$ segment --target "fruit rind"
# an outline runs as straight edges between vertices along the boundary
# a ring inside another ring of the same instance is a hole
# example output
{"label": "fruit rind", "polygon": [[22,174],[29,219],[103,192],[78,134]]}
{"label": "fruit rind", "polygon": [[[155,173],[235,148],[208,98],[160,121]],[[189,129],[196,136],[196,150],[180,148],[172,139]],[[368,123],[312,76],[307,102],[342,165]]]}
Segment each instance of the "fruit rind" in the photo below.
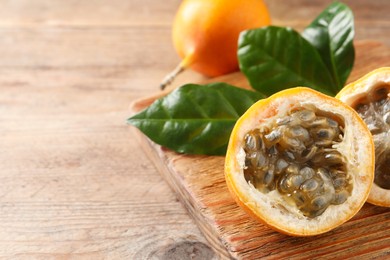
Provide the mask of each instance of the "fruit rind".
{"label": "fruit rind", "polygon": [[[237,202],[247,211],[258,220],[278,231],[292,236],[308,236],[320,234],[328,231],[345,222],[355,215],[362,206],[366,200],[374,178],[374,147],[370,133],[366,126],[354,110],[338,100],[304,87],[298,87],[279,92],[268,98],[259,101],[250,108],[237,122],[232,132],[225,163],[225,174],[227,185]],[[258,127],[259,121],[263,123],[276,117],[283,115],[294,106],[315,105],[322,111],[334,113],[345,120],[345,128],[344,141],[336,148],[352,160],[347,163],[348,167],[353,173],[354,188],[350,197],[345,203],[337,206],[332,205],[321,215],[312,219],[306,217],[295,207],[289,206],[284,203],[282,196],[275,190],[266,194],[260,192],[245,180],[243,172],[245,154],[242,148],[244,136],[248,131]]]}
{"label": "fruit rind", "polygon": [[[384,83],[390,85],[390,67],[383,67],[374,70],[357,80],[349,84],[342,89],[335,97],[339,99],[348,105],[352,105],[361,97],[366,95],[374,88],[379,85]],[[382,188],[374,183],[370,192],[367,202],[379,206],[390,207],[390,190]]]}
{"label": "fruit rind", "polygon": [[246,29],[256,28],[270,24],[270,15],[266,6],[262,0],[250,0],[242,1],[232,0],[228,1],[220,0],[209,1],[205,0],[185,0],[181,4],[174,20],[172,32],[172,38],[175,49],[181,58],[191,60],[186,62],[186,66],[206,76],[213,77],[223,75],[238,70],[238,62],[236,53],[238,37],[240,32]]}

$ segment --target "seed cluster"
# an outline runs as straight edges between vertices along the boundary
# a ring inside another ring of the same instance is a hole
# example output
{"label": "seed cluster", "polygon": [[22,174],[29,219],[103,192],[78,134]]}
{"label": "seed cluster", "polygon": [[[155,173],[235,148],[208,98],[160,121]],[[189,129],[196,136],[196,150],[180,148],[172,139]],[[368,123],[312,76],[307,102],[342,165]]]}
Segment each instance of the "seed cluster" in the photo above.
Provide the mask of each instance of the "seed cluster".
{"label": "seed cluster", "polygon": [[312,108],[303,108],[290,112],[287,116],[277,119],[272,126],[252,130],[246,134],[244,148],[246,155],[244,173],[245,179],[260,191],[265,193],[277,189],[283,196],[287,202],[297,206],[304,215],[311,218],[321,215],[330,204],[340,204],[347,200],[352,190],[352,185],[346,169],[344,156],[331,146],[342,141],[343,136],[343,127],[329,115],[321,115]]}
{"label": "seed cluster", "polygon": [[367,125],[373,136],[375,147],[375,155],[376,165],[374,182],[381,187],[385,189],[390,189],[390,141],[390,86],[384,86],[379,87],[369,95],[359,100],[354,106],[355,109],[365,122]]}

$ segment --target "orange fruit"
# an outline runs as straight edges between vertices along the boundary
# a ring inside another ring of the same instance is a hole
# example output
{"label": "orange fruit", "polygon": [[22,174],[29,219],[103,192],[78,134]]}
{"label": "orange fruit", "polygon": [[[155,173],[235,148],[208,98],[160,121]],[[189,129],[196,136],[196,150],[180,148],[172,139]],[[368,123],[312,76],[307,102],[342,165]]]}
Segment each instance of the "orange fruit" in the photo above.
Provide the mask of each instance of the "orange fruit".
{"label": "orange fruit", "polygon": [[236,123],[231,134],[225,161],[225,177],[228,188],[239,205],[261,222],[280,232],[294,236],[309,236],[324,233],[340,225],[355,215],[367,199],[374,177],[374,147],[370,132],[363,121],[354,110],[336,98],[330,97],[308,88],[298,87],[285,90],[259,101],[249,108]]}
{"label": "orange fruit", "polygon": [[335,96],[356,110],[366,123],[373,136],[375,147],[375,177],[373,186],[367,201],[373,204],[381,206],[390,207],[390,67],[384,67],[373,71],[354,82],[346,86]]}
{"label": "orange fruit", "polygon": [[181,3],[174,20],[172,33],[173,43],[175,48],[182,60],[176,69],[163,80],[162,87],[170,83],[176,75],[186,68],[190,68],[200,73],[210,77],[220,76],[234,71],[238,69],[238,61],[237,57],[238,39],[240,32],[244,30],[256,28],[270,24],[270,16],[267,8],[262,0],[231,0],[227,1],[223,0],[185,0]]}

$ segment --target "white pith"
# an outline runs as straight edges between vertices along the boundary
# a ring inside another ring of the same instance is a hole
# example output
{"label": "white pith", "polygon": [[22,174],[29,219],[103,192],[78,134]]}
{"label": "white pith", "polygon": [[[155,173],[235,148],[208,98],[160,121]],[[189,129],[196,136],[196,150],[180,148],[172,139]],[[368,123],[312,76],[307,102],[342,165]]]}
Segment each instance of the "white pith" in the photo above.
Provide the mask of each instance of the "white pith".
{"label": "white pith", "polygon": [[[372,171],[373,166],[372,159],[372,142],[366,128],[362,127],[356,120],[357,114],[351,110],[347,110],[342,106],[329,99],[325,100],[311,92],[302,91],[287,98],[277,97],[268,106],[258,110],[249,109],[247,113],[252,113],[242,117],[243,122],[239,122],[240,127],[234,130],[234,135],[236,146],[234,151],[228,151],[235,153],[234,159],[226,163],[226,167],[230,167],[232,178],[236,188],[242,194],[241,201],[250,208],[258,210],[261,218],[268,224],[278,229],[285,230],[292,234],[299,235],[307,235],[324,232],[334,227],[336,223],[342,223],[351,217],[351,211],[356,212],[363,204],[373,180]],[[262,193],[245,180],[243,172],[245,161],[245,153],[243,149],[245,134],[252,129],[259,128],[259,124],[264,126],[271,125],[278,118],[286,116],[292,108],[314,106],[320,111],[334,114],[343,120],[345,125],[343,141],[333,147],[347,158],[347,168],[352,177],[353,189],[350,197],[342,205],[330,205],[323,214],[314,218],[306,218],[296,206],[285,202],[284,196],[276,189],[268,193]]]}
{"label": "white pith", "polygon": [[[390,84],[390,67],[377,73],[375,71],[359,82],[354,84],[354,91],[340,95],[339,99],[348,105],[353,106],[358,99],[370,92],[378,86],[382,84]],[[378,205],[390,207],[390,190],[382,188],[374,183],[371,190],[369,195],[368,202]],[[387,141],[387,149],[390,149],[390,140],[382,140],[385,142]],[[373,139],[378,138],[377,136]]]}

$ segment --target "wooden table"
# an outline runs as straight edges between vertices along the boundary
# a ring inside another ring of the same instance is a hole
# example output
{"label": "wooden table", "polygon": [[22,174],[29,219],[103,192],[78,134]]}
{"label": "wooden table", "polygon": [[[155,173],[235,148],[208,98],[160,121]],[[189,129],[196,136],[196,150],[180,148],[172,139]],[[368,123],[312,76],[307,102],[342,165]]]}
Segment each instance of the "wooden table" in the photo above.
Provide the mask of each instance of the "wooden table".
{"label": "wooden table", "polygon": [[[132,101],[157,91],[160,80],[179,62],[171,43],[170,26],[180,0],[129,0],[97,1],[9,0],[0,2],[0,233],[0,258],[13,259],[209,259],[218,257],[141,149],[136,138],[125,121],[129,114],[128,106]],[[390,46],[390,0],[350,0],[345,2],[354,10],[357,40],[375,40]],[[310,0],[268,0],[268,4],[275,25],[291,26],[301,31],[330,1]],[[188,81],[195,82],[203,80],[202,76],[187,70],[174,84],[179,85]]]}

